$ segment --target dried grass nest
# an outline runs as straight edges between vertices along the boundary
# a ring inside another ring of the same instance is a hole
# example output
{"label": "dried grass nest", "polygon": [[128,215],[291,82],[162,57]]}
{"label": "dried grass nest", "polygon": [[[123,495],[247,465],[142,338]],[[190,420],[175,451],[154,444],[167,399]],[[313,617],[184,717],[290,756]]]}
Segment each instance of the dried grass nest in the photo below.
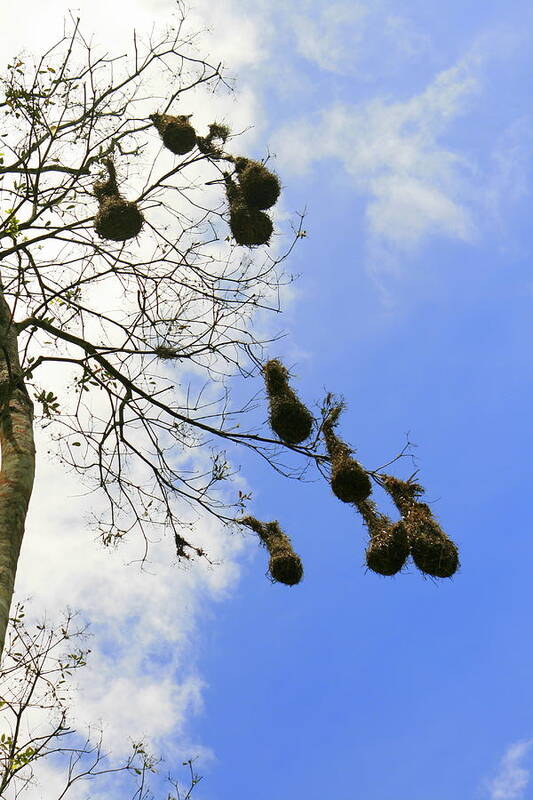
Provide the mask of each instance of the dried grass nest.
{"label": "dried grass nest", "polygon": [[338,405],[330,414],[324,423],[323,429],[326,445],[331,461],[331,487],[334,494],[343,502],[356,504],[367,499],[372,492],[372,485],[368,474],[357,460],[352,457],[352,449],[336,435],[335,430],[343,405]]}
{"label": "dried grass nest", "polygon": [[189,121],[191,115],[182,115],[174,116],[166,114],[154,113],[149,118],[157,129],[162,139],[164,146],[176,155],[183,155],[189,152],[195,147],[197,140],[196,133],[194,128]]}
{"label": "dried grass nest", "polygon": [[257,533],[262,543],[267,549],[270,555],[268,570],[273,582],[280,582],[290,586],[300,583],[303,576],[303,566],[300,558],[294,551],[289,537],[282,531],[277,521],[263,523],[253,517],[248,516],[242,519],[241,523],[248,526]]}
{"label": "dried grass nest", "polygon": [[370,535],[370,540],[366,552],[366,562],[369,569],[382,575],[391,576],[398,573],[404,565],[409,555],[409,544],[406,529],[401,522],[394,523],[385,515],[378,512],[375,503],[370,500],[365,500],[356,504]]}
{"label": "dried grass nest", "polygon": [[424,489],[418,484],[411,481],[405,481],[389,476],[383,476],[384,485],[402,515],[403,522],[408,538],[410,550],[414,563],[421,571],[434,577],[443,578],[451,577],[458,569],[460,565],[458,549],[456,545],[446,534],[435,519],[429,506],[418,499],[424,493]]}
{"label": "dried grass nest", "polygon": [[240,186],[245,203],[251,208],[262,210],[268,209],[276,203],[281,190],[281,185],[278,176],[269,170],[262,163],[241,157],[234,160]]}
{"label": "dried grass nest", "polygon": [[401,521],[387,526],[371,537],[366,552],[366,563],[370,570],[385,576],[391,576],[401,571],[409,555],[409,544],[407,534],[404,526]]}
{"label": "dried grass nest", "polygon": [[230,205],[230,227],[233,237],[238,245],[252,247],[268,244],[273,232],[273,224],[269,216],[262,211],[253,208],[249,208],[245,203],[236,201]]}
{"label": "dried grass nest", "polygon": [[424,504],[417,504],[416,508],[411,511],[405,524],[407,529],[411,553],[414,562],[421,571],[432,576],[440,578],[448,578],[455,574],[459,566],[459,558],[458,549],[454,542],[446,535],[432,515],[429,507]]}
{"label": "dried grass nest", "polygon": [[95,217],[94,224],[95,231],[101,238],[121,242],[133,238],[139,234],[144,222],[144,218],[136,203],[125,200],[120,194],[117,185],[115,168],[112,160],[108,159],[104,162],[109,174],[108,180],[95,182],[93,189],[99,203],[99,210]]}
{"label": "dried grass nest", "polygon": [[310,437],[313,428],[314,418],[304,404],[300,401],[288,382],[289,373],[282,363],[276,359],[270,359],[264,366],[263,370],[267,395],[269,403],[269,421],[272,429],[282,441],[288,444],[300,444]]}

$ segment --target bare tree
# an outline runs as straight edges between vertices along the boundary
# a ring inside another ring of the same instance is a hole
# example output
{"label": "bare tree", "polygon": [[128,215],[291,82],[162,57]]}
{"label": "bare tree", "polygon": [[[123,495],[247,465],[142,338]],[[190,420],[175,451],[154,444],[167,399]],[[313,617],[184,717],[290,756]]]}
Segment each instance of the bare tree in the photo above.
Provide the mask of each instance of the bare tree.
{"label": "bare tree", "polygon": [[[68,798],[81,783],[103,788],[112,780],[114,786],[120,786],[121,796],[135,800],[149,800],[154,797],[151,778],[156,777],[162,762],[149,753],[142,742],[131,742],[130,754],[120,761],[111,759],[104,747],[102,730],[93,730],[83,735],[73,729],[70,723],[71,686],[76,673],[85,666],[90,649],[86,646],[89,638],[86,628],[79,625],[75,613],[67,612],[58,624],[43,623],[30,625],[26,623],[24,606],[18,603],[9,622],[3,665],[0,671],[0,797],[6,800],[16,800],[32,793],[40,784],[39,772],[45,762],[58,777],[54,794],[48,785],[46,795],[51,800]],[[181,765],[187,769],[182,781],[169,774],[166,779],[170,792],[165,800],[186,800],[200,780],[194,768],[194,760],[190,759]]]}
{"label": "bare tree", "polygon": [[[78,20],[72,19],[60,40],[36,60],[23,55],[12,60],[2,81],[0,264],[0,440],[3,461],[0,476],[0,648],[4,639],[34,472],[33,414],[55,439],[59,459],[107,496],[107,511],[94,521],[106,545],[136,531],[142,538],[144,559],[154,529],[172,533],[179,558],[210,557],[190,532],[195,508],[229,525],[241,520],[246,497],[238,491],[233,502],[223,498],[218,485],[232,476],[228,452],[238,446],[248,448],[285,475],[299,478],[312,463],[322,468],[350,450],[334,446],[333,423],[324,449],[319,440],[332,406],[325,403],[320,424],[301,409],[283,364],[264,360],[268,341],[254,333],[253,318],[258,310],[278,312],[280,288],[287,279],[280,266],[304,232],[300,216],[284,246],[260,247],[282,240],[267,212],[279,195],[280,181],[265,165],[239,154],[229,127],[215,119],[204,131],[196,130],[187,106],[199,91],[220,91],[227,87],[220,66],[202,59],[180,13],[174,27],[143,39],[134,33],[129,54],[113,56],[102,52],[81,32]],[[240,405],[230,399],[231,376],[252,377],[262,373],[265,379],[273,434],[246,420],[257,403],[257,389]],[[355,474],[349,458],[344,465]]]}

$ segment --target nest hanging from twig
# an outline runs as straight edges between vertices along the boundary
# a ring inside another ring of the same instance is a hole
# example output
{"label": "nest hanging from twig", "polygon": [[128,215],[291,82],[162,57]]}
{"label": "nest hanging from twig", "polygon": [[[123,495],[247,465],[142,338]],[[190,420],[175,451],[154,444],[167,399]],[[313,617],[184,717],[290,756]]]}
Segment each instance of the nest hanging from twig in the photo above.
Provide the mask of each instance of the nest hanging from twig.
{"label": "nest hanging from twig", "polygon": [[314,420],[310,412],[298,398],[293,389],[288,384],[288,372],[281,362],[275,358],[267,362],[264,367],[264,375],[269,404],[269,419],[271,428],[281,440],[289,444],[299,444],[306,440],[311,434]]}
{"label": "nest hanging from twig", "polygon": [[401,522],[394,523],[385,515],[378,512],[374,503],[367,499],[355,504],[363,518],[370,535],[370,541],[366,551],[366,562],[369,569],[382,575],[391,576],[398,573],[404,565],[409,555],[409,544],[406,529]]}
{"label": "nest hanging from twig", "polygon": [[419,502],[418,498],[423,494],[424,490],[419,484],[413,482],[400,480],[391,476],[383,476],[384,485],[402,515],[404,526],[406,530],[412,557],[415,564],[424,573],[440,578],[451,577],[459,567],[459,560],[458,549],[454,542],[448,537],[434,518],[430,508],[427,504]]}
{"label": "nest hanging from twig", "polygon": [[116,172],[112,159],[106,159],[105,164],[109,174],[108,180],[102,181],[97,181],[93,188],[99,203],[99,209],[94,221],[94,227],[97,234],[102,238],[114,241],[126,241],[138,235],[141,231],[144,219],[136,203],[125,200],[119,193],[116,177]]}
{"label": "nest hanging from twig", "polygon": [[189,121],[191,115],[181,115],[175,116],[155,113],[149,117],[157,129],[163,141],[164,146],[176,155],[183,155],[191,151],[196,146],[196,133],[194,128]]}
{"label": "nest hanging from twig", "polygon": [[235,202],[230,207],[230,228],[233,236],[238,245],[250,247],[259,246],[268,244],[273,232],[273,224],[269,216],[262,211],[249,207],[243,203]]}
{"label": "nest hanging from twig", "polygon": [[273,225],[269,216],[262,211],[248,206],[245,201],[240,186],[234,182],[229,174],[225,174],[224,179],[230,214],[230,228],[233,236],[238,245],[251,247],[263,245],[268,243],[273,232]]}
{"label": "nest hanging from twig", "polygon": [[262,210],[268,209],[275,204],[279,196],[281,188],[279,178],[259,162],[240,157],[236,159],[235,164],[244,201],[249,207]]}
{"label": "nest hanging from twig", "polygon": [[242,519],[241,523],[248,526],[257,533],[262,543],[267,549],[270,555],[268,570],[273,582],[280,582],[290,586],[297,585],[303,578],[303,566],[300,558],[294,551],[289,537],[282,531],[277,521],[263,523],[253,517],[249,516]]}
{"label": "nest hanging from twig", "polygon": [[352,451],[350,447],[337,436],[334,431],[343,407],[340,403],[330,413],[323,425],[324,436],[327,448],[331,461],[331,488],[335,495],[342,501],[348,503],[357,503],[367,499],[373,488],[368,474],[357,460],[351,456]]}
{"label": "nest hanging from twig", "polygon": [[205,137],[201,137],[197,136],[196,141],[199,150],[205,155],[215,158],[220,158],[223,154],[222,149],[230,133],[230,129],[228,126],[214,122],[209,125],[209,134]]}

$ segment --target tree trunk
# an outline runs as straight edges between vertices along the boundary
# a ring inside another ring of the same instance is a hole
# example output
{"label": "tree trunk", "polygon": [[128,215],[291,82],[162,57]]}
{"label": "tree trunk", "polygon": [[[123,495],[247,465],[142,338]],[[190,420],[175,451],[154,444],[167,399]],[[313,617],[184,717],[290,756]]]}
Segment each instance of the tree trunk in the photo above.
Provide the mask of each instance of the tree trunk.
{"label": "tree trunk", "polygon": [[33,487],[35,467],[35,449],[33,437],[33,405],[24,384],[18,353],[17,331],[13,323],[9,307],[0,291],[0,437],[1,457],[0,480],[0,656],[3,650],[14,586],[17,566],[25,525],[27,510]]}

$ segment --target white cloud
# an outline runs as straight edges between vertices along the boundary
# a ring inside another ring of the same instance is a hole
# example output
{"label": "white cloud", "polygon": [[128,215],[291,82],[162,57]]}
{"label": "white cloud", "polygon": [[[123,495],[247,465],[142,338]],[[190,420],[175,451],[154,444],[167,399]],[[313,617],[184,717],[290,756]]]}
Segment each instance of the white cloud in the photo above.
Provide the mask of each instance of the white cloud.
{"label": "white cloud", "polygon": [[274,145],[285,173],[302,174],[309,170],[314,162],[327,159],[339,161],[358,192],[367,197],[366,215],[369,237],[401,249],[409,249],[421,243],[428,235],[438,234],[469,241],[476,233],[468,203],[470,166],[464,158],[443,144],[442,138],[451,122],[464,110],[478,88],[477,70],[478,58],[472,55],[436,77],[423,92],[403,102],[390,102],[380,99],[354,106],[336,104],[314,115],[285,126],[278,135]]}
{"label": "white cloud", "polygon": [[520,800],[524,795],[524,791],[530,780],[530,769],[523,766],[523,761],[530,752],[533,745],[533,739],[516,742],[509,746],[500,762],[498,773],[489,786],[489,795],[492,800]]}
{"label": "white cloud", "polygon": [[370,78],[387,71],[399,61],[409,61],[428,48],[428,38],[416,30],[412,22],[406,18],[395,13],[390,13],[389,3],[383,2],[364,3],[340,1],[326,4],[311,3],[306,0],[291,5],[292,13],[283,15],[288,22],[299,54],[323,70],[345,75],[357,73],[359,77]]}
{"label": "white cloud", "polygon": [[[205,682],[195,661],[200,622],[205,623],[215,602],[226,598],[239,579],[238,559],[246,540],[238,534],[229,534],[210,518],[199,519],[191,535],[206,550],[213,564],[199,563],[178,567],[171,539],[152,542],[147,567],[140,571],[138,543],[125,543],[117,551],[105,551],[85,524],[89,509],[99,502],[95,495],[86,496],[83,487],[56,462],[46,460],[47,443],[39,435],[37,479],[28,517],[16,587],[17,598],[32,597],[27,609],[38,618],[45,614],[53,621],[66,606],[76,609],[90,622],[94,636],[89,645],[93,649],[88,666],[77,675],[80,681],[74,700],[74,725],[81,731],[101,720],[105,731],[105,747],[118,757],[129,748],[130,738],[147,739],[157,752],[188,757],[206,749],[187,742],[187,720],[201,708]],[[174,0],[134,0],[129,4],[82,1],[74,14],[80,13],[85,33],[116,51],[128,47],[132,27],[149,34],[154,22],[164,24],[175,8]],[[189,29],[212,23],[219,33],[212,39],[202,35],[197,42],[203,55],[208,40],[213,58],[219,56],[233,68],[262,59],[261,29],[251,20],[243,20],[229,3],[216,13],[202,1],[187,22]],[[15,12],[7,9],[0,39],[1,51],[9,58],[22,47],[38,53],[62,34],[62,18],[69,5],[54,0],[46,6],[28,1],[24,11],[34,22],[29,30],[20,28]],[[198,94],[188,109],[196,114],[200,125],[224,118],[236,131],[261,122],[261,108],[252,86],[240,91],[238,102],[229,95]],[[51,766],[43,766],[49,788],[61,778]],[[258,133],[252,131],[239,140],[239,146],[248,147]],[[43,783],[44,797],[49,795]]]}

